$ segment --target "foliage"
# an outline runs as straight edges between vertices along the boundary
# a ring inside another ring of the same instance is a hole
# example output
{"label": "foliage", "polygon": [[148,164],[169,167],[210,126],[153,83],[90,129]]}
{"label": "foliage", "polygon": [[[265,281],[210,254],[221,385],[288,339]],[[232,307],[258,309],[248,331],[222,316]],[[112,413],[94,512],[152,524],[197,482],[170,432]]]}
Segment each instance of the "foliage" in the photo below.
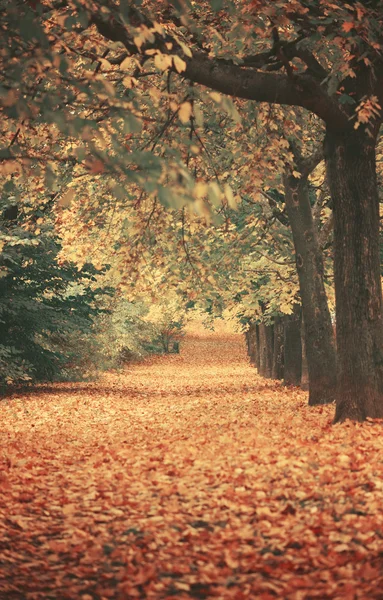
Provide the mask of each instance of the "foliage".
{"label": "foliage", "polygon": [[110,306],[108,313],[100,316],[96,323],[93,342],[99,350],[89,358],[91,362],[100,369],[115,368],[131,361],[142,359],[150,354],[160,354],[174,351],[174,344],[177,346],[183,334],[183,328],[186,317],[186,309],[182,308],[179,297],[167,298],[150,304],[141,299],[131,302],[118,296]]}
{"label": "foliage", "polygon": [[0,461],[0,535],[1,541],[0,598],[40,597],[89,600],[96,598],[209,599],[336,598],[381,599],[382,457],[383,442],[380,423],[359,424],[331,427],[332,407],[307,407],[304,393],[258,378],[245,359],[242,341],[232,336],[198,337],[185,341],[183,355],[130,366],[125,375],[109,375],[98,384],[55,385],[46,396],[42,391],[0,402],[0,416],[4,433]]}
{"label": "foliage", "polygon": [[[84,340],[91,330],[94,317],[98,314],[97,297],[106,292],[94,286],[96,270],[88,264],[80,273],[74,263],[64,262],[59,264],[56,259],[61,248],[48,221],[39,225],[38,232],[31,233],[26,227],[28,220],[20,217],[10,221],[3,220],[1,231],[1,242],[3,249],[1,256],[0,300],[0,332],[1,336],[0,359],[0,381],[7,384],[22,381],[42,381],[60,379],[79,374],[78,365]],[[38,217],[39,222],[43,221],[43,217]]]}
{"label": "foliage", "polygon": [[[5,138],[3,167],[5,179],[11,171],[26,174],[29,196],[37,201],[42,187],[56,194],[58,227],[63,241],[63,256],[81,265],[90,260],[99,267],[111,263],[112,285],[122,286],[128,298],[140,293],[150,295],[156,290],[177,290],[182,294],[219,309],[243,291],[251,312],[259,306],[249,272],[260,272],[263,294],[273,299],[272,313],[277,310],[278,298],[284,312],[296,298],[294,269],[276,268],[278,262],[289,264],[292,258],[286,232],[276,222],[262,192],[281,185],[281,174],[293,158],[288,146],[291,136],[301,144],[304,137],[308,152],[324,130],[318,119],[294,107],[272,107],[229,98],[194,85],[181,77],[199,39],[220,59],[236,54],[235,62],[242,62],[244,53],[261,51],[270,44],[268,27],[263,18],[258,19],[251,3],[201,4],[199,16],[189,10],[191,5],[170,7],[165,3],[128,3],[119,16],[113,2],[96,3],[91,7],[80,1],[69,6],[44,0],[40,5],[23,5],[24,19],[20,25],[20,6],[8,10],[7,46],[3,63],[11,89],[4,90]],[[110,31],[102,13],[111,15],[127,29],[127,39],[108,40]],[[36,22],[34,35],[40,51],[36,54],[25,30]],[[27,103],[14,92],[14,80],[21,80]],[[257,22],[256,35],[249,35],[249,21]],[[273,17],[280,19],[282,7],[275,3]],[[234,211],[239,205],[245,215],[237,218]],[[281,23],[283,34],[292,37],[292,33]],[[127,49],[124,44],[129,39],[133,42]]]}

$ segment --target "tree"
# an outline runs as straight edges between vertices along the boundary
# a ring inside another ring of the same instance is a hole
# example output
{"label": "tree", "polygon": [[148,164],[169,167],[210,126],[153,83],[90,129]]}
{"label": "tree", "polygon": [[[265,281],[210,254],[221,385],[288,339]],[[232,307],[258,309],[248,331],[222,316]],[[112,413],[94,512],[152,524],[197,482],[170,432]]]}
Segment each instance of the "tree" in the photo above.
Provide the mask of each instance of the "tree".
{"label": "tree", "polygon": [[336,393],[336,358],[331,319],[324,284],[324,269],[322,251],[319,243],[317,228],[313,218],[309,195],[309,186],[308,177],[311,171],[320,160],[321,154],[312,156],[304,160],[295,147],[296,172],[287,171],[284,176],[286,210],[290,221],[295,249],[296,263],[300,286],[300,293],[302,304],[304,338],[309,380],[309,404],[313,405],[332,402]]}
{"label": "tree", "polygon": [[[380,55],[383,8],[381,2],[354,3],[305,1],[257,0],[246,2],[214,2],[212,6],[223,11],[215,14],[205,2],[196,15],[188,2],[182,3],[178,12],[166,3],[145,2],[138,8],[135,3],[115,4],[106,0],[89,6],[78,2],[68,7],[67,3],[45,0],[28,20],[39,28],[28,27],[26,19],[22,19],[23,30],[33,30],[23,48],[23,57],[30,55],[40,36],[45,42],[48,54],[60,36],[66,37],[66,48],[72,44],[78,54],[87,55],[90,51],[83,41],[84,30],[111,42],[103,52],[110,53],[109,63],[124,66],[128,56],[137,57],[136,69],[130,77],[130,85],[142,67],[152,61],[156,69],[175,73],[190,81],[230,96],[261,102],[301,107],[317,115],[326,125],[325,157],[334,209],[334,249],[338,363],[336,421],[383,416],[382,306],[379,255],[379,219],[375,156],[375,144],[382,119],[383,83],[383,62]],[[97,147],[87,167],[94,173],[108,165],[125,177],[137,158],[138,169],[131,179],[148,190],[163,178],[159,161],[135,153],[127,162],[116,143],[113,155],[117,158],[111,166]],[[88,99],[90,95],[88,88],[92,83],[100,91],[109,111],[111,94],[106,81],[96,75],[86,76],[81,92]],[[70,121],[61,123],[61,129],[73,135],[84,130],[86,123],[69,117]],[[64,100],[49,99],[43,109],[53,122],[52,105],[61,106],[73,102],[68,94]],[[183,188],[192,196],[193,183],[178,164],[175,169]],[[15,87],[4,92],[6,114],[12,113],[15,105]],[[134,93],[131,104],[125,107],[125,119],[134,129]],[[182,115],[185,120],[193,114],[194,104],[185,99]],[[18,26],[4,30],[12,43],[17,37]],[[57,59],[56,53],[50,64],[65,71],[63,57]],[[69,91],[77,73],[70,67],[67,87]],[[31,87],[29,93],[34,105],[41,97]],[[115,101],[113,108],[122,112],[124,108]],[[101,120],[103,111],[99,102],[97,115]],[[107,57],[95,56],[101,66]],[[25,118],[30,118],[32,110],[28,107]],[[140,168],[146,170],[146,177],[140,176]],[[34,55],[37,63],[43,65],[44,61]],[[123,45],[125,52],[117,53]],[[15,66],[10,63],[7,72]],[[9,151],[3,160],[9,160]]]}
{"label": "tree", "polygon": [[47,381],[82,376],[80,364],[86,337],[91,333],[95,317],[100,313],[97,302],[108,290],[99,288],[96,281],[96,271],[90,264],[80,271],[73,263],[57,261],[60,246],[47,216],[42,213],[33,215],[34,231],[27,231],[32,218],[11,211],[7,202],[3,203],[5,218],[1,220],[0,235],[2,250],[0,261],[0,292],[1,308],[0,331],[0,383],[4,385],[28,381]]}

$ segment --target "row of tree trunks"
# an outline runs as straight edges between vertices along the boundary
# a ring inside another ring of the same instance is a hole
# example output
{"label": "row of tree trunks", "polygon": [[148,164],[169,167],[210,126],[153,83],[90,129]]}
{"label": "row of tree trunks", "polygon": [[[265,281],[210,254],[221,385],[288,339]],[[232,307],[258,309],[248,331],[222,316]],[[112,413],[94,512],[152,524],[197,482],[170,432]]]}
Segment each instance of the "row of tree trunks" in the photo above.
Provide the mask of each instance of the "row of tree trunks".
{"label": "row of tree trunks", "polygon": [[331,320],[324,284],[324,271],[322,250],[319,243],[317,229],[313,219],[309,195],[309,188],[308,177],[310,168],[296,156],[297,165],[301,173],[299,179],[291,173],[286,173],[284,177],[285,201],[286,209],[291,228],[295,250],[295,255],[302,305],[304,336],[304,342],[307,359],[305,366],[308,372],[305,376],[309,391],[309,405],[325,404],[335,400],[337,379],[335,346]]}
{"label": "row of tree trunks", "polygon": [[283,379],[284,369],[284,326],[283,322],[281,318],[277,316],[274,321],[274,337],[273,358],[272,373],[271,375],[273,379]]}
{"label": "row of tree trunks", "polygon": [[246,334],[247,349],[250,361],[257,369],[259,374],[266,378],[284,380],[284,384],[298,386],[302,384],[302,376],[305,359],[303,352],[303,346],[301,341],[302,333],[301,310],[297,305],[292,315],[275,318],[274,324],[270,325],[252,322]]}
{"label": "row of tree trunks", "polygon": [[294,169],[287,168],[284,177],[285,205],[293,239],[302,308],[297,307],[291,316],[275,320],[274,327],[273,340],[269,339],[268,325],[252,326],[260,337],[259,342],[254,338],[253,344],[259,344],[257,369],[262,376],[278,379],[284,378],[286,384],[300,385],[309,391],[309,405],[327,404],[335,400],[337,379],[335,340],[324,284],[324,270],[322,249],[319,242],[318,230],[313,218],[310,198],[309,175],[322,158],[322,152],[318,152],[307,158],[303,158],[299,149],[292,144],[291,150],[294,155]]}

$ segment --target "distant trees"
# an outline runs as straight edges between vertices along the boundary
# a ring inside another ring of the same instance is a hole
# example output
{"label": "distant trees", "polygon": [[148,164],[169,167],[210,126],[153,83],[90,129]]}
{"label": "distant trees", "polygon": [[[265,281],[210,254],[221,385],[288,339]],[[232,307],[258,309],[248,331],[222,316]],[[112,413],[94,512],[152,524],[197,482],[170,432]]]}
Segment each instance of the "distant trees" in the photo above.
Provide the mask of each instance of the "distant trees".
{"label": "distant trees", "polygon": [[287,385],[300,386],[302,382],[303,364],[306,357],[302,342],[302,313],[301,308],[296,304],[291,315],[286,315],[282,318],[277,315],[272,322],[268,324],[250,321],[245,334],[250,361],[257,369],[260,375],[266,378],[281,380]]}

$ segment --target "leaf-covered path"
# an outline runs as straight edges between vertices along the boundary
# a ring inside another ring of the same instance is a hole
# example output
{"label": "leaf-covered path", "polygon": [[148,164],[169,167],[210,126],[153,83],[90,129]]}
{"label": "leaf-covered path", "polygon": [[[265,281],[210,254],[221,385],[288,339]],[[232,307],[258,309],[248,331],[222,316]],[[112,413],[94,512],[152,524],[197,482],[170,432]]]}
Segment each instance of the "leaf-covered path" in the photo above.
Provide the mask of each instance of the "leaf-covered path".
{"label": "leaf-covered path", "polygon": [[307,408],[305,394],[258,378],[246,359],[241,336],[210,335],[186,338],[181,356],[168,357],[128,368],[124,375],[108,375],[99,383],[54,386],[0,402],[2,437],[0,453],[0,594],[1,600],[173,598],[270,599],[383,599],[383,438],[380,424],[330,426],[334,407]]}

